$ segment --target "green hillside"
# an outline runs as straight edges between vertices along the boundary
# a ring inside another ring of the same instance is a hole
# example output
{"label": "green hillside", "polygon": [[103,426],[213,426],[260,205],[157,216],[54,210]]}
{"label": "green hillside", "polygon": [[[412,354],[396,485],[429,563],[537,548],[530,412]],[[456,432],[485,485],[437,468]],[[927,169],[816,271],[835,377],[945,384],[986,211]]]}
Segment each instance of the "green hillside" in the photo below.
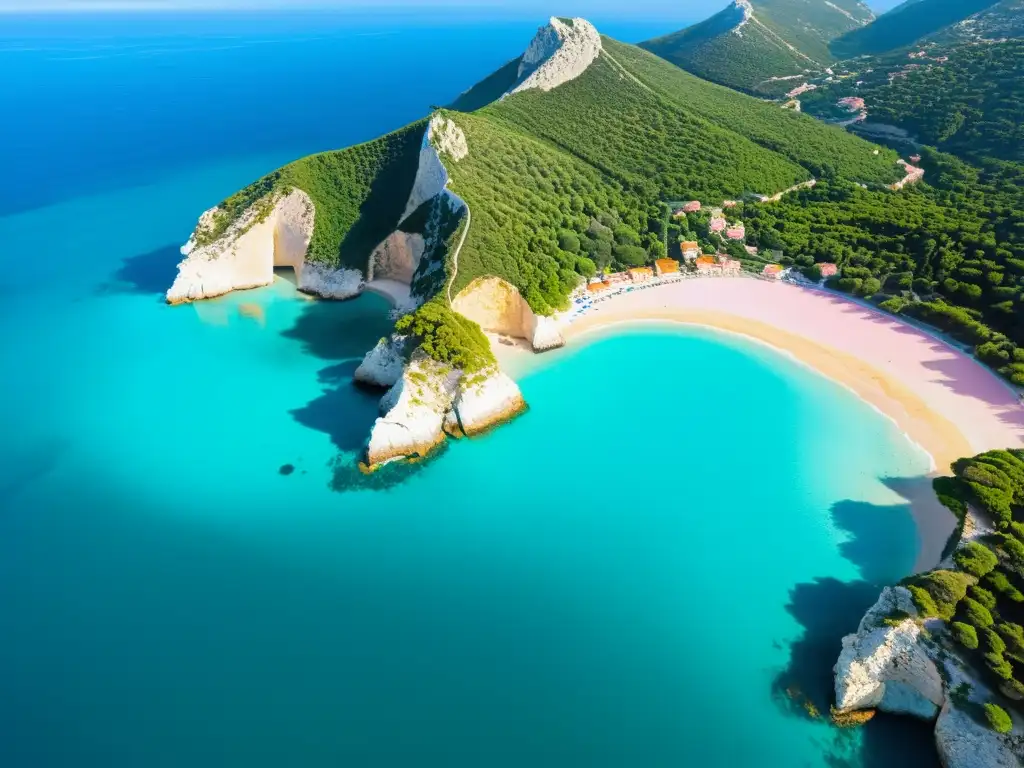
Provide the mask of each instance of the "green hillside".
{"label": "green hillside", "polygon": [[873,15],[868,8],[856,0],[839,0],[835,3],[819,0],[738,0],[731,5],[704,21],[675,33],[643,42],[642,47],[688,71],[712,81],[758,95],[777,95],[793,87],[794,83],[780,78],[791,78],[809,71],[821,71],[833,60],[828,47],[829,40],[872,21]]}
{"label": "green hillside", "polygon": [[869,54],[878,54],[909,46],[924,37],[938,33],[950,26],[966,19],[972,15],[996,5],[999,0],[921,0],[898,7],[865,27],[853,30],[831,41],[830,50],[835,57],[843,59]]}

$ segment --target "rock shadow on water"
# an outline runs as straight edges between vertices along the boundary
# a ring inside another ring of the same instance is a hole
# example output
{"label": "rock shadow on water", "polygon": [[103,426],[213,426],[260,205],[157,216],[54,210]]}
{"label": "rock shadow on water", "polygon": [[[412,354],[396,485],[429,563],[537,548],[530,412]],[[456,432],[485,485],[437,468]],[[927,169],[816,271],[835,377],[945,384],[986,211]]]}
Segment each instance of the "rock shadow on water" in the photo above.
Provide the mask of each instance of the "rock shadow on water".
{"label": "rock shadow on water", "polygon": [[773,679],[772,694],[777,704],[793,717],[809,718],[814,711],[828,730],[824,731],[820,742],[827,764],[835,768],[938,768],[939,763],[933,736],[933,725],[911,718],[877,714],[868,724],[854,728],[841,728],[831,725],[829,718],[834,699],[834,666],[840,654],[842,637],[855,631],[863,615],[876,601],[882,585],[864,581],[844,582],[834,578],[817,578],[810,582],[798,584],[791,590],[786,610],[804,628],[801,637],[791,644],[789,662]]}
{"label": "rock shadow on water", "polygon": [[917,545],[916,527],[907,504],[880,505],[862,501],[844,500],[834,504],[831,509],[831,517],[836,527],[849,534],[849,538],[838,546],[842,556],[857,567],[863,579],[879,588],[908,576],[913,570]]}
{"label": "rock shadow on water", "polygon": [[182,260],[179,245],[167,245],[151,251],[126,258],[108,281],[99,286],[97,293],[101,295],[122,294],[155,296],[162,300],[166,292],[172,285],[177,275],[177,265]]}
{"label": "rock shadow on water", "polygon": [[303,426],[327,434],[333,445],[343,452],[350,453],[359,452],[364,447],[371,428],[379,414],[380,391],[371,391],[354,385],[352,377],[359,362],[354,359],[323,369],[318,375],[318,379],[324,387],[322,394],[302,407],[291,411],[292,417]]}

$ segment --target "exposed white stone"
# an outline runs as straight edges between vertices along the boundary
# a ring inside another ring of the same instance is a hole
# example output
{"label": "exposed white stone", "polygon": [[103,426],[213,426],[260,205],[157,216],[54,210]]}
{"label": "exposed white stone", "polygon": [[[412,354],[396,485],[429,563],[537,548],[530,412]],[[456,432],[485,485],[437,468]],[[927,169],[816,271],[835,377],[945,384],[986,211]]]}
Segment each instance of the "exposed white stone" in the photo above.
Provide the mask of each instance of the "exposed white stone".
{"label": "exposed white stone", "polygon": [[534,351],[545,351],[565,346],[565,341],[561,333],[560,324],[556,318],[534,314],[528,310],[532,323],[532,332],[529,340]]}
{"label": "exposed white stone", "polygon": [[464,133],[454,122],[439,115],[434,115],[424,133],[414,185],[402,217],[403,221],[425,202],[444,192],[449,180],[449,175],[439,153],[444,153],[456,162],[467,156],[469,151]]}
{"label": "exposed white stone", "polygon": [[293,266],[299,275],[313,230],[315,210],[312,202],[306,193],[296,189],[286,194],[262,198],[246,211],[215,241],[199,246],[196,241],[213,227],[218,211],[216,207],[203,213],[195,231],[181,251],[186,258],[178,265],[178,274],[166,296],[168,303],[178,303],[214,297],[238,289],[254,288],[272,283],[274,266]]}
{"label": "exposed white stone", "polygon": [[1024,742],[1021,738],[1021,730],[1018,723],[1014,733],[1002,736],[994,732],[985,724],[977,722],[970,714],[957,707],[950,699],[943,706],[935,727],[936,748],[944,768],[1020,768],[1024,763]]}
{"label": "exposed white stone", "polygon": [[305,292],[329,299],[345,299],[360,295],[365,283],[362,273],[358,270],[348,269],[341,269],[333,270],[322,266],[314,262],[307,262],[302,268],[299,278],[299,289]]}
{"label": "exposed white stone", "polygon": [[842,651],[835,667],[835,690],[837,707],[841,710],[879,709],[891,713],[912,715],[926,719],[934,719],[945,700],[941,677],[926,648],[920,643],[921,628],[911,617],[892,625],[885,623],[885,618],[900,613],[913,617],[916,613],[909,591],[902,587],[889,587],[883,591],[878,601],[863,618],[857,632],[844,638],[842,642]]}
{"label": "exposed white stone", "polygon": [[444,440],[444,420],[456,393],[461,372],[441,365],[417,351],[400,378],[382,400],[383,415],[377,419],[372,429],[367,452],[368,465],[375,466],[397,459],[423,456]]}
{"label": "exposed white stone", "polygon": [[451,409],[446,416],[446,429],[449,433],[471,435],[481,432],[516,415],[526,407],[518,385],[509,377],[496,368],[485,373],[464,377]]}
{"label": "exposed white stone", "polygon": [[405,363],[405,336],[393,336],[381,339],[376,346],[365,355],[363,360],[354,373],[355,380],[369,385],[383,387],[392,387],[401,379]]}
{"label": "exposed white stone", "polygon": [[575,18],[568,24],[552,16],[547,26],[540,28],[521,59],[518,74],[519,83],[509,93],[511,94],[530,89],[549,91],[580,76],[598,57],[602,50],[600,34],[591,23],[581,18]]}

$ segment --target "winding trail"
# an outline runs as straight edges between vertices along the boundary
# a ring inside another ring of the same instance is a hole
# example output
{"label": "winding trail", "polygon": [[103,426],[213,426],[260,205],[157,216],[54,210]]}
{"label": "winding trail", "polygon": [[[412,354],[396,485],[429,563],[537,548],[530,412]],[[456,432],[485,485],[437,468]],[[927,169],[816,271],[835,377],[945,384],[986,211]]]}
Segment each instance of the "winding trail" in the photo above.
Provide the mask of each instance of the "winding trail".
{"label": "winding trail", "polygon": [[452,275],[448,283],[446,291],[449,306],[452,305],[451,289],[458,275],[458,259],[467,237],[471,224],[471,212],[469,204],[457,197],[465,207],[466,213],[466,224],[462,235],[453,255],[453,268]]}

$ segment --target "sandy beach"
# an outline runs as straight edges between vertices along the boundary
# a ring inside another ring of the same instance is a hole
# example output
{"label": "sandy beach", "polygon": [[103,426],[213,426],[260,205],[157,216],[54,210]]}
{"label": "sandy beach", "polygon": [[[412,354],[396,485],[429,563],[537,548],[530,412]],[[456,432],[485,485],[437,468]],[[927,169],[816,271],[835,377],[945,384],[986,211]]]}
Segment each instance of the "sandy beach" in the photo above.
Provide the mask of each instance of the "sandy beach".
{"label": "sandy beach", "polygon": [[[833,294],[789,284],[750,279],[689,279],[618,295],[600,303],[562,330],[569,346],[577,345],[590,335],[624,322],[663,321],[695,324],[740,334],[773,346],[845,386],[893,420],[914,441],[930,454],[937,474],[945,474],[953,460],[994,448],[1019,447],[1024,443],[1024,409],[1013,389],[977,361],[936,337],[888,315]],[[918,569],[934,567],[955,524],[953,517],[934,497],[927,477],[892,488],[910,503],[921,537]],[[495,351],[508,362],[514,376],[516,348],[498,344]]]}

